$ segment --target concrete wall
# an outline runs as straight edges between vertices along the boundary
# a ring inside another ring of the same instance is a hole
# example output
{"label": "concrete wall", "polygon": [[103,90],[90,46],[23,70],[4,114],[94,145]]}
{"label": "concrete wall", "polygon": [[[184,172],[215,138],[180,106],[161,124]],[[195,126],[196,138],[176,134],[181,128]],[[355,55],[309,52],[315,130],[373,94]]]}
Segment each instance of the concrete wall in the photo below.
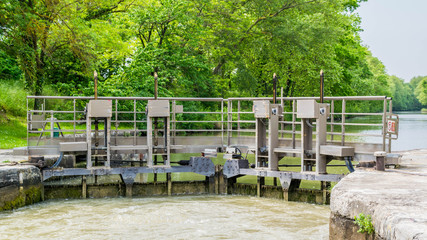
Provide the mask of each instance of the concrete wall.
{"label": "concrete wall", "polygon": [[43,186],[41,182],[41,174],[39,169],[33,166],[6,166],[0,168],[0,210],[8,210],[13,209],[38,202],[43,200]]}
{"label": "concrete wall", "polygon": [[344,177],[333,189],[331,198],[330,239],[365,239],[356,231],[359,229],[354,223],[354,217],[362,214],[371,216],[376,235],[369,237],[377,239],[427,239],[427,174],[418,172],[412,173],[408,171],[392,170],[383,171],[365,170],[360,169]]}
{"label": "concrete wall", "polygon": [[[126,196],[126,184],[121,184],[114,183],[110,184],[87,184],[86,197],[89,198],[118,197],[122,197]],[[45,199],[58,199],[79,198],[83,198],[83,186],[79,184],[80,185],[48,185],[44,187]],[[132,196],[135,197],[162,196],[168,196],[168,191],[167,182],[158,182],[156,183],[134,183],[132,187]],[[187,181],[185,182],[173,182],[172,187],[172,195],[192,195],[209,194],[209,187],[205,181]]]}

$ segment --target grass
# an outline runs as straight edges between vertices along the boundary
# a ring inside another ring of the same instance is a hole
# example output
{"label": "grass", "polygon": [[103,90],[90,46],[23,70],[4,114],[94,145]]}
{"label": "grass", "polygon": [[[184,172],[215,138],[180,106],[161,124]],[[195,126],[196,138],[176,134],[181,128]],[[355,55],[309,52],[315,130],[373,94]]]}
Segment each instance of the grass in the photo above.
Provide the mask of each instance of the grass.
{"label": "grass", "polygon": [[22,118],[16,117],[10,117],[8,118],[4,116],[0,116],[0,149],[10,149],[12,148],[26,146],[27,142],[26,137],[27,137],[26,128],[26,120]]}
{"label": "grass", "polygon": [[19,82],[12,83],[3,81],[0,81],[0,114],[4,115],[6,114],[12,116],[19,116],[24,117],[26,114],[26,97],[28,94],[24,88],[24,84]]}

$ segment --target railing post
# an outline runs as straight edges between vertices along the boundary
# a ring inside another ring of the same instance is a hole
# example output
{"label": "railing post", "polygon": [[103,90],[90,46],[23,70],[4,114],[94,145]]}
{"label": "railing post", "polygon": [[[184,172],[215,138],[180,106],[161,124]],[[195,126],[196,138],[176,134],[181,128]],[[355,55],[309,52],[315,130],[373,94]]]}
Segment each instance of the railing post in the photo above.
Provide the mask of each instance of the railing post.
{"label": "railing post", "polygon": [[[134,136],[133,143],[135,147],[137,145],[136,142],[137,129],[136,124],[136,99],[134,99]],[[136,152],[135,150],[134,153]]]}
{"label": "railing post", "polygon": [[172,144],[175,144],[176,130],[175,132],[176,126],[176,111],[175,113],[176,107],[176,100],[173,100],[172,103],[172,124],[173,122],[172,127]]}
{"label": "railing post", "polygon": [[31,117],[29,110],[29,101],[27,97],[26,101],[27,115],[27,154],[30,155],[29,148],[29,132],[31,129],[30,125],[31,125],[30,121]]}
{"label": "railing post", "polygon": [[[293,100],[292,107],[292,148],[295,149],[296,147],[296,102],[297,101]],[[302,139],[302,135],[301,133],[301,137]]]}
{"label": "railing post", "polygon": [[54,117],[53,110],[49,111],[51,112],[50,124],[51,130],[50,128],[51,134],[51,139],[53,139],[54,135]]}
{"label": "railing post", "polygon": [[384,102],[383,111],[383,126],[382,135],[383,139],[382,144],[382,151],[385,151],[386,149],[386,145],[387,125],[387,116],[386,118],[387,112],[387,98],[385,98],[383,104]]}
{"label": "railing post", "polygon": [[238,100],[238,107],[237,112],[238,110],[237,119],[238,117],[237,122],[238,120],[237,125],[238,132],[236,133],[238,133],[238,137],[240,137],[240,110],[241,112],[240,105],[240,100]]}
{"label": "railing post", "polygon": [[330,111],[331,115],[330,113],[331,121],[331,142],[333,142],[334,136],[334,100],[331,100],[331,107]]}
{"label": "railing post", "polygon": [[227,126],[227,146],[230,146],[231,144],[231,140],[232,130],[231,132],[232,126],[232,102],[230,99],[228,102],[228,107]]}
{"label": "railing post", "polygon": [[73,133],[74,141],[76,141],[76,99],[73,99]]}
{"label": "railing post", "polygon": [[[283,122],[284,120],[285,122],[285,118],[283,113],[283,117],[281,119],[282,123],[281,124],[281,128],[280,128],[282,132],[281,137],[284,138],[284,131],[285,126]],[[282,112],[286,111],[284,109],[283,89],[283,87],[281,87],[281,102]]]}
{"label": "railing post", "polygon": [[115,133],[116,138],[115,142],[116,140],[116,145],[117,145],[118,129],[119,124],[118,119],[118,99],[116,99],[115,102],[115,128],[116,132]]}
{"label": "railing post", "polygon": [[[388,151],[390,154],[391,150],[391,144],[392,140],[391,138],[391,134],[389,134],[388,143]],[[392,99],[389,99],[389,113],[391,117],[392,111]]]}
{"label": "railing post", "polygon": [[341,145],[344,145],[345,143],[345,122],[346,114],[345,116],[346,110],[346,101],[344,98],[342,101],[342,119],[341,136]]}
{"label": "railing post", "polygon": [[223,147],[224,143],[224,99],[222,99],[221,102],[221,147]]}

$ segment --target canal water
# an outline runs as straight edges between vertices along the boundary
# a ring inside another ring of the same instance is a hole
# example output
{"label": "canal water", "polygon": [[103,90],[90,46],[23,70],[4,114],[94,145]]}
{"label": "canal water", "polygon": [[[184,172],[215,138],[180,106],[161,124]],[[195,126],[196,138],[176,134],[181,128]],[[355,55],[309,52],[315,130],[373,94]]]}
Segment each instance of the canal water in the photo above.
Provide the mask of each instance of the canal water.
{"label": "canal water", "polygon": [[115,198],[49,201],[15,210],[0,213],[0,239],[328,239],[329,206],[323,206],[252,197],[228,196],[187,196],[183,197],[137,198]]}
{"label": "canal water", "polygon": [[[399,123],[398,140],[392,140],[392,151],[401,151],[417,149],[427,149],[427,142],[425,138],[427,135],[427,113],[423,113],[419,112],[393,112],[399,115]],[[374,134],[381,135],[381,127],[378,127],[366,129],[366,127],[353,127],[352,131],[364,134]],[[376,143],[382,143],[382,137],[369,137],[369,136],[357,140],[361,140],[365,142]],[[348,121],[351,122],[369,122],[371,117],[359,117]],[[378,119],[372,121],[378,122]]]}
{"label": "canal water", "polygon": [[[323,206],[261,198],[234,196],[186,196],[184,197],[133,198],[118,198],[67,200],[48,201],[19,209],[0,213],[0,239],[328,239],[329,206]],[[392,142],[392,151],[399,151],[422,148],[427,148],[427,143],[424,139],[427,134],[427,114],[422,114],[418,112],[399,112],[399,139]],[[356,132],[367,134],[381,134],[381,127],[369,129],[352,129]],[[365,142],[380,142],[382,138],[366,138]],[[368,118],[361,121],[367,122]]]}
{"label": "canal water", "polygon": [[392,151],[399,151],[417,149],[427,149],[427,143],[426,139],[427,133],[427,114],[418,112],[398,112],[399,118],[399,132],[398,139],[392,142]]}

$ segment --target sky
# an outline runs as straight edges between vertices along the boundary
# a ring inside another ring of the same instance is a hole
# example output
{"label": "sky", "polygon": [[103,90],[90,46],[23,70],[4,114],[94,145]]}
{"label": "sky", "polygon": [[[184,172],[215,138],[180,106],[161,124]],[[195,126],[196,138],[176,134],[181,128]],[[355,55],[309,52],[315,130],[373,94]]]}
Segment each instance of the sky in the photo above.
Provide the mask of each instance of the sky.
{"label": "sky", "polygon": [[360,33],[364,45],[368,47],[375,57],[382,61],[386,68],[388,74],[397,76],[403,79],[407,82],[413,77],[418,76],[427,76],[427,0],[368,0],[368,2],[363,2],[357,11],[362,19],[361,27],[364,31]]}

